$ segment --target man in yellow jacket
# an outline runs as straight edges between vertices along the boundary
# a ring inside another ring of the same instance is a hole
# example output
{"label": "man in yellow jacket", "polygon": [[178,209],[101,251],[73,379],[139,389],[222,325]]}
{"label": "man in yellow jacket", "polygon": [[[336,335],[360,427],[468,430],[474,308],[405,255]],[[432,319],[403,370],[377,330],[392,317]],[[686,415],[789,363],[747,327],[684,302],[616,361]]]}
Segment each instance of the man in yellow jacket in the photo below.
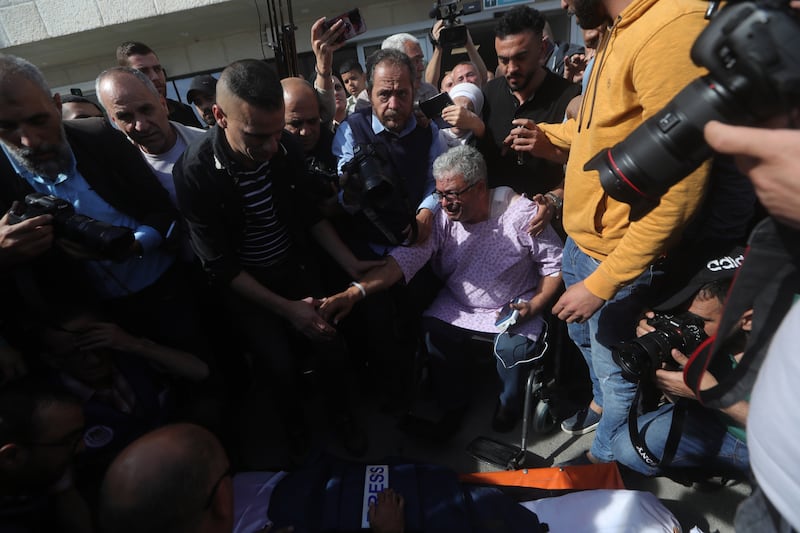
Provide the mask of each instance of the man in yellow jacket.
{"label": "man in yellow jacket", "polygon": [[617,431],[623,428],[636,387],[624,380],[612,359],[610,347],[620,341],[634,337],[636,319],[643,307],[644,294],[657,273],[655,263],[678,239],[704,196],[708,168],[706,164],[668,190],[656,208],[634,222],[629,220],[630,206],[608,196],[601,187],[598,172],[584,170],[585,163],[599,152],[625,139],[636,127],[663,108],[686,84],[705,72],[691,63],[689,52],[694,41],[705,26],[705,3],[689,0],[562,0],[562,5],[576,15],[581,26],[588,29],[606,22],[610,27],[598,51],[578,117],[559,124],[527,125],[514,131],[516,144],[528,145],[533,153],[555,155],[569,151],[566,173],[563,221],[568,237],[564,252],[563,276],[568,289],[553,307],[553,313],[569,324],[570,335],[585,357],[593,384],[593,400],[590,406],[562,424],[563,430],[576,435],[598,429],[591,450],[577,462],[614,460],[609,443]]}

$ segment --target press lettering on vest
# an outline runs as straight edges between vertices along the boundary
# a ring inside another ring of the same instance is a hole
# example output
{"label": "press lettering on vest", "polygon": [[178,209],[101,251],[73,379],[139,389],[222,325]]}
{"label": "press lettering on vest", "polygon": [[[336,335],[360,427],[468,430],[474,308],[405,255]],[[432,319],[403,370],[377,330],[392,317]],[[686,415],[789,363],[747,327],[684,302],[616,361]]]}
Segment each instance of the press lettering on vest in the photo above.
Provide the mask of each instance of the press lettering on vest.
{"label": "press lettering on vest", "polygon": [[377,495],[388,487],[389,475],[389,469],[388,465],[365,465],[365,476],[362,509],[362,522],[361,526],[364,530],[370,528],[368,517],[368,513],[370,504],[377,502]]}

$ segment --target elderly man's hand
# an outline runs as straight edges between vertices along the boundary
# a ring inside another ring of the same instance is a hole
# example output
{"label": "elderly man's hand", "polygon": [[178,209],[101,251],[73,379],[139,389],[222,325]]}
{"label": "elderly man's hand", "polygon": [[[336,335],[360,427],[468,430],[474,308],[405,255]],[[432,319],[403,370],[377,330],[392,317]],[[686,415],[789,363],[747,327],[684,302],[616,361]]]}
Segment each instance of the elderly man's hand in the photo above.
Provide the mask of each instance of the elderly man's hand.
{"label": "elderly man's hand", "polygon": [[316,341],[328,341],[333,339],[336,335],[336,331],[323,317],[317,310],[320,306],[322,301],[309,297],[304,299],[290,302],[286,317],[294,328],[310,339]]}
{"label": "elderly man's hand", "polygon": [[349,287],[348,289],[324,299],[319,310],[323,318],[332,324],[336,325],[349,314],[356,302],[363,298],[363,296],[357,287]]}

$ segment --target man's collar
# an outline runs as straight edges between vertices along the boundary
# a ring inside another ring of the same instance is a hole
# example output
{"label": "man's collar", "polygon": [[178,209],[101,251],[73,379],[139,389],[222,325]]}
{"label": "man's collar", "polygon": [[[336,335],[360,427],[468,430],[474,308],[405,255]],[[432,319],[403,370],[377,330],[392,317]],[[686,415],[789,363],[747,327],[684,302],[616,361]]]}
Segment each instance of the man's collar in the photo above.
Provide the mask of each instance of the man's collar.
{"label": "man's collar", "polygon": [[16,157],[4,144],[0,144],[0,146],[5,154],[13,169],[17,174],[27,180],[32,180],[45,185],[53,185],[62,183],[72,176],[76,174],[77,168],[75,156],[70,146],[67,144],[70,155],[70,165],[69,170],[65,173],[59,173],[58,177],[54,180],[35,174],[27,169],[18,161]]}
{"label": "man's collar", "polygon": [[263,163],[256,168],[247,168],[236,160],[233,151],[227,141],[224,130],[218,125],[215,125],[213,134],[215,135],[214,150],[214,159],[216,168],[221,170],[224,169],[231,175],[254,175],[263,174],[269,166],[271,161],[276,157],[286,156],[287,150],[283,143],[279,141],[279,152],[271,159]]}
{"label": "man's collar", "polygon": [[[399,137],[403,137],[413,131],[418,126],[413,111],[406,125],[399,133],[391,132]],[[389,131],[380,121],[377,116],[373,111],[371,115],[371,125],[373,132],[377,135],[384,131]]]}

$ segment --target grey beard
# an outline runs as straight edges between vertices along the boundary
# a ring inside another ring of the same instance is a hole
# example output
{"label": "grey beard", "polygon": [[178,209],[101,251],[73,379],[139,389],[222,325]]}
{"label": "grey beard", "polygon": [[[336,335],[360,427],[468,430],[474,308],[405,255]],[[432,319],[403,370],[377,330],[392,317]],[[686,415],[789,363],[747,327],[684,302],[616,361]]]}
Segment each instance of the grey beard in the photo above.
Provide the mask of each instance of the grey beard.
{"label": "grey beard", "polygon": [[[22,167],[33,174],[47,178],[51,180],[55,180],[59,174],[65,173],[70,170],[72,159],[71,149],[67,143],[65,131],[62,124],[61,129],[61,142],[57,144],[43,144],[35,150],[27,148],[21,148],[9,144],[4,141],[0,141]],[[56,151],[56,158],[41,162],[35,162],[32,158],[36,151],[42,152],[51,151]]]}

